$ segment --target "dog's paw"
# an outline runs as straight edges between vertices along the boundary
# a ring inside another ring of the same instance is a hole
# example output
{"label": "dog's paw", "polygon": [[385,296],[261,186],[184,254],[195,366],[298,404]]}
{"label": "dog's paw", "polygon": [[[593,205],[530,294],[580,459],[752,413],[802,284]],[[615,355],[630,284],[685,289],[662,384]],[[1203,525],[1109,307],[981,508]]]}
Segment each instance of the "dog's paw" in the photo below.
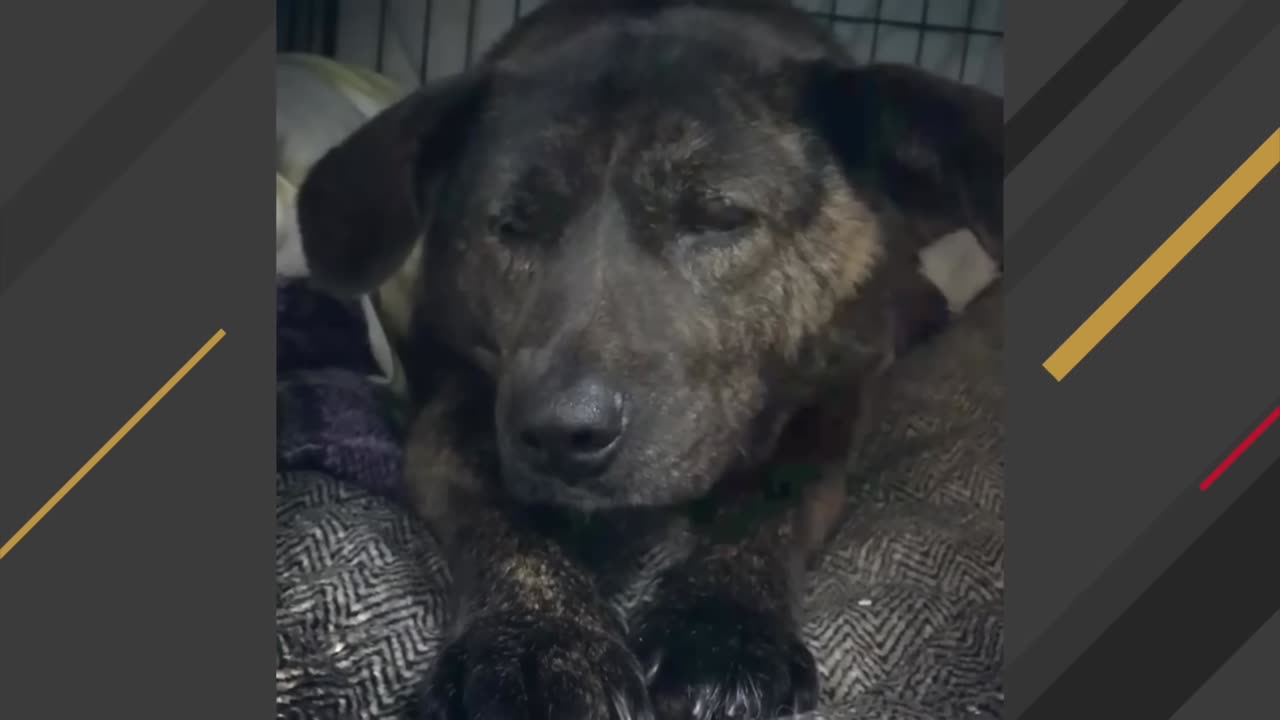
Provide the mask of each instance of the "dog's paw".
{"label": "dog's paw", "polygon": [[818,673],[813,657],[791,624],[773,614],[756,611],[728,599],[705,599],[680,605],[660,605],[642,616],[632,635],[632,644],[645,670],[655,713],[662,720],[772,720],[784,715],[813,711],[818,698]]}
{"label": "dog's paw", "polygon": [[574,622],[513,614],[475,619],[460,636],[442,651],[424,691],[418,716],[423,720],[654,720],[640,666],[621,638]]}

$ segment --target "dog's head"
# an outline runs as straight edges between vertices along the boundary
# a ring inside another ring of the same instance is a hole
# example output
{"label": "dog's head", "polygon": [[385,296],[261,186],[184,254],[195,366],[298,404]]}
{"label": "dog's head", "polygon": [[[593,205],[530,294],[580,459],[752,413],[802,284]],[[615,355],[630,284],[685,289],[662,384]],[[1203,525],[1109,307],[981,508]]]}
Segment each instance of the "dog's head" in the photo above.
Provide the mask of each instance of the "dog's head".
{"label": "dog's head", "polygon": [[981,117],[970,91],[902,68],[854,68],[823,59],[799,59],[740,45],[740,35],[681,31],[653,18],[628,24],[604,24],[505,63],[492,61],[465,75],[425,88],[376,118],[318,163],[300,192],[299,217],[312,275],[335,288],[361,294],[382,286],[385,312],[400,333],[427,333],[487,373],[495,389],[494,420],[506,488],[516,499],[590,507],[668,504],[702,496],[723,473],[767,442],[790,392],[824,342],[849,333],[834,326],[856,302],[886,251],[876,208],[883,202],[940,216],[999,218],[999,151],[983,133],[1000,117]]}

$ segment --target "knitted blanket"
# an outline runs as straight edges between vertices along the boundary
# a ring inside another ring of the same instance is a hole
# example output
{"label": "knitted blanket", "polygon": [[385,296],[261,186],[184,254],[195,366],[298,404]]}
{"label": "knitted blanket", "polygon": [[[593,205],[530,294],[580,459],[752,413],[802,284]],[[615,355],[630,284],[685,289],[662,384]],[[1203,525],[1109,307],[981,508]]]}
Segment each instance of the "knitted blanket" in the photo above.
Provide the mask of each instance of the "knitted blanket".
{"label": "knitted blanket", "polygon": [[[822,708],[810,718],[900,720],[992,719],[1003,716],[1003,381],[1000,363],[1004,315],[997,288],[972,306],[957,326],[899,364],[891,374],[888,400],[852,481],[851,515],[808,582],[804,635],[818,661],[823,685]],[[391,394],[370,377],[377,374],[360,309],[313,293],[303,281],[278,282],[277,640],[277,715],[281,718],[412,718],[415,692],[444,640],[449,576],[430,534],[403,508],[398,437],[404,419]]]}

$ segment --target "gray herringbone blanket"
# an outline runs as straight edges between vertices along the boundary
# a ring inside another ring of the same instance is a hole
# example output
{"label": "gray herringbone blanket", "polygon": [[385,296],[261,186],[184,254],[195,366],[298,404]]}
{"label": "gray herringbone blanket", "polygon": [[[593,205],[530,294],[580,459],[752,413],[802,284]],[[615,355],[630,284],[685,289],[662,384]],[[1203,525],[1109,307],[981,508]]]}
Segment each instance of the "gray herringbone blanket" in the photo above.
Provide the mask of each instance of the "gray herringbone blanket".
{"label": "gray herringbone blanket", "polygon": [[[819,662],[824,688],[820,718],[875,718],[881,720],[928,720],[1000,718],[1003,706],[1003,454],[1002,306],[997,288],[971,308],[962,322],[893,370],[888,405],[858,465],[851,515],[808,586],[806,637]],[[281,718],[403,718],[411,712],[415,690],[443,640],[448,576],[429,534],[401,507],[397,416],[393,404],[367,376],[374,372],[359,311],[311,293],[301,284],[282,281],[278,288],[277,713]]]}

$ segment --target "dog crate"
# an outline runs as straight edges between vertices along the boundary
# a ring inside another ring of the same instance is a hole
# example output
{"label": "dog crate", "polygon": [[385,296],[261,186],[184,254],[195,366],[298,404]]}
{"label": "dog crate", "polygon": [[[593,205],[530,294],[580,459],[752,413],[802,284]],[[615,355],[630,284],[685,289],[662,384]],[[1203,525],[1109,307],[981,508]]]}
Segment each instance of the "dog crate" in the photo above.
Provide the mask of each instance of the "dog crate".
{"label": "dog crate", "polygon": [[[541,0],[277,0],[277,48],[282,51],[319,53],[349,63],[370,67],[405,85],[412,85],[456,73],[468,67],[518,19],[541,4]],[[827,22],[858,60],[908,63],[1003,95],[1004,0],[794,0],[796,5]]]}

